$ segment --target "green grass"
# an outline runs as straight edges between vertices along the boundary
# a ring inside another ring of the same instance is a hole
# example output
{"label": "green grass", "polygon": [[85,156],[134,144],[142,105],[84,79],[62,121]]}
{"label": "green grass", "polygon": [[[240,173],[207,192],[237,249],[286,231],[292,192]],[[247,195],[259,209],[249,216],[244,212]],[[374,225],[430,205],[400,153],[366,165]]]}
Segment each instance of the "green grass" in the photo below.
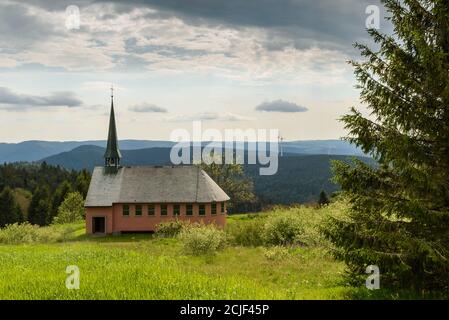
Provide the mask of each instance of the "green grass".
{"label": "green grass", "polygon": [[[182,245],[178,239],[159,238],[144,234],[100,237],[89,237],[84,235],[84,224],[74,224],[70,226],[72,233],[65,238],[70,241],[41,244],[0,245],[0,299],[362,299],[379,298],[384,299],[415,298],[416,295],[408,293],[398,294],[382,290],[375,292],[371,292],[364,288],[353,288],[344,283],[344,265],[334,260],[327,252],[325,246],[298,247],[289,249],[288,257],[278,260],[270,260],[265,257],[265,248],[230,246],[212,256],[190,256],[183,254]],[[80,290],[68,290],[65,286],[66,275],[65,270],[68,265],[77,265],[80,270]],[[243,223],[252,219],[265,219],[252,215],[230,216],[229,223]],[[315,210],[304,213],[308,218],[321,212],[313,209],[296,209],[300,210]]]}
{"label": "green grass", "polygon": [[[65,243],[30,245],[4,245],[0,247],[0,299],[7,299],[309,299],[338,298],[338,291],[345,290],[337,286],[338,276],[342,266],[322,256],[320,250],[296,250],[288,261],[276,262],[266,261],[261,248],[229,248],[212,257],[195,257],[182,255],[179,242],[174,239],[152,239],[135,241],[108,241],[104,238],[97,242],[91,240]],[[68,290],[65,286],[66,275],[65,270],[68,265],[77,265],[80,270],[80,290]],[[320,268],[315,266],[319,260]]]}

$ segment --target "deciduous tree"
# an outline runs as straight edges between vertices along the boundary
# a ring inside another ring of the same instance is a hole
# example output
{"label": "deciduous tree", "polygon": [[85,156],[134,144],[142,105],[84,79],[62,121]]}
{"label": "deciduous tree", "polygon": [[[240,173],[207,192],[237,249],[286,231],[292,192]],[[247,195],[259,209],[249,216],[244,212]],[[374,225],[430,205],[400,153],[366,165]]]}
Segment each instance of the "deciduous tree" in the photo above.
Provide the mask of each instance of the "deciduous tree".
{"label": "deciduous tree", "polygon": [[84,215],[84,200],[82,196],[79,192],[70,192],[66,197],[58,209],[58,213],[56,217],[54,217],[53,222],[59,224],[66,223],[70,223],[82,220]]}
{"label": "deciduous tree", "polygon": [[[224,155],[220,164],[218,160],[209,164],[201,163],[200,166],[228,195],[231,199],[227,209],[231,210],[237,206],[246,203],[251,203],[257,200],[253,190],[253,182],[245,175],[243,165],[239,164],[225,164]],[[217,158],[217,155],[212,155],[212,158]]]}

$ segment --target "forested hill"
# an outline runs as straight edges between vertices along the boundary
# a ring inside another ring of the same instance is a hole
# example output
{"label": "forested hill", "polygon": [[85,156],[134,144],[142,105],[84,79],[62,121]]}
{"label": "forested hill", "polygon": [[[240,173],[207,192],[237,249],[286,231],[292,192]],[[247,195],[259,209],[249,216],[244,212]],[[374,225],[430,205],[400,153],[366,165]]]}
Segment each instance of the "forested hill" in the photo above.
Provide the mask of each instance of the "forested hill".
{"label": "forested hill", "polygon": [[[0,143],[0,163],[9,162],[28,162],[37,161],[51,156],[70,151],[81,146],[90,146],[105,147],[107,141],[101,140],[79,141],[41,141],[35,140],[33,141],[25,141],[17,143]],[[282,143],[284,152],[298,154],[320,154],[349,155],[364,156],[361,150],[345,141],[337,140],[305,140],[303,141],[286,141]],[[168,141],[140,140],[119,140],[120,150],[132,150],[152,148],[171,148],[175,143]],[[245,142],[244,147],[247,150],[254,147]]]}
{"label": "forested hill", "polygon": [[[350,161],[352,157],[336,155],[292,155],[279,158],[279,166],[277,174],[270,176],[263,176],[259,175],[259,167],[255,165],[246,165],[245,170],[246,174],[251,177],[254,183],[255,193],[263,203],[284,204],[312,202],[316,201],[321,190],[325,190],[329,194],[339,190],[339,187],[330,181],[333,175],[331,169],[331,161],[334,160]],[[375,165],[375,161],[371,158],[365,157],[356,157],[369,164]]]}
{"label": "forested hill", "polygon": [[[316,201],[321,190],[325,190],[329,194],[339,189],[331,180],[332,175],[330,167],[331,160],[349,160],[350,156],[340,155],[304,155],[289,153],[285,153],[283,157],[279,157],[279,166],[277,174],[270,176],[260,176],[258,165],[245,165],[245,173],[253,179],[256,196],[265,203],[284,204],[311,202]],[[73,150],[43,159],[46,163],[76,170],[87,169],[91,171],[94,167],[103,165],[104,148],[96,146],[81,146]],[[135,150],[122,150],[123,165],[165,165],[170,164],[170,148],[150,148]],[[369,163],[375,163],[371,158],[357,157]]]}
{"label": "forested hill", "polygon": [[[52,165],[57,165],[69,169],[80,170],[85,169],[92,171],[95,166],[102,166],[104,163],[104,155],[105,149],[101,147],[90,145],[86,146],[81,146],[69,151],[45,158],[39,161]],[[166,165],[170,164],[170,148],[147,148],[149,149],[126,150],[121,150],[122,158],[121,165]]]}

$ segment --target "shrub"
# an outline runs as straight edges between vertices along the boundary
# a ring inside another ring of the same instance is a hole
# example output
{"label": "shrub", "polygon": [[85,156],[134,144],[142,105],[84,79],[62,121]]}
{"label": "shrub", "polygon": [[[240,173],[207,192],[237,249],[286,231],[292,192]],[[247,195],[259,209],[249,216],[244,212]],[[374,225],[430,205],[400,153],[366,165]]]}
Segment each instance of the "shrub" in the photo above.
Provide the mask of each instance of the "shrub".
{"label": "shrub", "polygon": [[175,237],[180,233],[182,229],[186,227],[189,223],[177,219],[172,221],[164,222],[160,223],[156,225],[156,234],[161,237]]}
{"label": "shrub", "polygon": [[44,227],[40,227],[26,222],[21,224],[16,223],[8,225],[4,228],[0,229],[0,243],[7,244],[17,244],[38,243],[55,242],[67,240],[72,232],[77,228],[72,225],[63,225]]}
{"label": "shrub", "polygon": [[290,254],[287,248],[280,246],[273,246],[275,247],[268,248],[264,250],[264,255],[267,260],[273,261],[277,261],[284,260],[290,256]]}
{"label": "shrub", "polygon": [[185,253],[195,255],[210,254],[214,254],[218,250],[224,247],[226,240],[226,236],[223,230],[218,229],[213,225],[190,225],[189,227],[183,228],[179,235],[180,240],[182,241],[183,247]]}
{"label": "shrub", "polygon": [[82,220],[84,215],[84,200],[81,194],[77,192],[72,192],[67,195],[63,202],[59,207],[57,216],[53,218],[53,223],[58,224],[71,223]]}
{"label": "shrub", "polygon": [[303,224],[298,214],[284,212],[279,214],[270,215],[265,223],[262,236],[266,245],[291,245],[300,242],[300,237],[304,231]]}
{"label": "shrub", "polygon": [[329,243],[320,231],[324,218],[329,215],[340,211],[342,206],[341,202],[336,202],[318,209],[301,206],[287,207],[274,207],[273,211],[261,214],[244,216],[238,219],[232,219],[228,224],[226,228],[226,232],[231,243],[235,245],[250,246],[262,246],[299,244],[309,246],[323,246],[328,247]]}
{"label": "shrub", "polygon": [[27,222],[26,223],[20,224],[16,223],[8,225],[0,230],[0,243],[8,244],[29,243],[35,242],[38,237],[38,231],[39,227],[36,225],[32,225]]}
{"label": "shrub", "polygon": [[7,225],[6,227],[0,230],[0,243],[11,244],[27,243],[40,242],[46,242],[55,239],[57,236],[49,230],[42,230],[36,225],[32,225],[27,222],[20,224],[16,223]]}
{"label": "shrub", "polygon": [[261,246],[265,243],[262,235],[264,228],[264,221],[262,218],[258,218],[247,221],[237,221],[233,223],[228,224],[226,231],[228,235],[231,242],[236,245],[247,246]]}
{"label": "shrub", "polygon": [[331,212],[335,210],[335,206],[339,206],[337,203],[332,203],[328,205],[323,206],[319,209],[305,207],[293,208],[291,213],[297,213],[297,218],[300,219],[303,230],[303,232],[298,235],[297,240],[300,243],[307,246],[320,246],[329,247],[329,242],[325,238],[320,231],[321,226],[325,217]]}

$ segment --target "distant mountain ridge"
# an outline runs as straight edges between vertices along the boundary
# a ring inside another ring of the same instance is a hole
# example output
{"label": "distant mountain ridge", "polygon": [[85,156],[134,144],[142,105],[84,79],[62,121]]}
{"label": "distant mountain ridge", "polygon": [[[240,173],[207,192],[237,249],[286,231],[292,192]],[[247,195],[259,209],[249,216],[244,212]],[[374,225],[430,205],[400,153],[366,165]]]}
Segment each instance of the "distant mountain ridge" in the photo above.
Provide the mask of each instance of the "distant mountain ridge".
{"label": "distant mountain ridge", "polygon": [[[78,147],[88,145],[102,147],[106,147],[106,140],[72,141],[64,141],[60,142],[56,141],[47,141],[31,140],[18,143],[0,143],[0,163],[7,162],[15,162],[26,161],[30,162],[35,161],[54,155],[72,150]],[[119,142],[121,149],[125,150],[130,149],[139,149],[157,147],[170,147],[175,143],[168,141],[136,140],[123,140]]]}
{"label": "distant mountain ridge", "polygon": [[[0,143],[0,163],[25,161],[30,162],[37,161],[51,156],[70,151],[81,146],[90,146],[105,147],[107,141],[103,140],[71,141],[62,141],[64,142],[48,141],[31,140],[18,143]],[[364,156],[363,152],[358,148],[344,141],[338,140],[306,140],[304,141],[290,141],[282,143],[283,152],[297,154],[317,154],[340,155],[347,155]],[[121,150],[134,150],[152,148],[171,148],[175,143],[170,141],[136,140],[121,140],[119,143]],[[245,149],[252,149],[251,144],[245,143]]]}
{"label": "distant mountain ridge", "polygon": [[[93,145],[82,145],[70,151],[64,152],[39,160],[39,162],[45,162],[51,165],[58,165],[68,169],[80,170],[85,169],[92,171],[95,166],[102,166],[104,163],[104,156],[105,148]],[[122,165],[166,165],[170,164],[170,148],[157,148],[151,148],[131,150],[122,150]]]}

